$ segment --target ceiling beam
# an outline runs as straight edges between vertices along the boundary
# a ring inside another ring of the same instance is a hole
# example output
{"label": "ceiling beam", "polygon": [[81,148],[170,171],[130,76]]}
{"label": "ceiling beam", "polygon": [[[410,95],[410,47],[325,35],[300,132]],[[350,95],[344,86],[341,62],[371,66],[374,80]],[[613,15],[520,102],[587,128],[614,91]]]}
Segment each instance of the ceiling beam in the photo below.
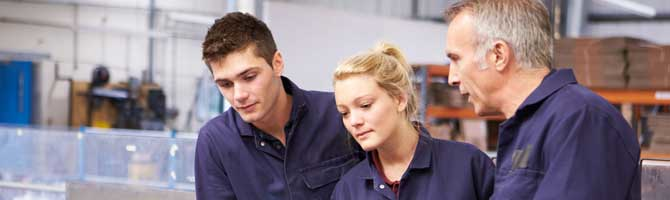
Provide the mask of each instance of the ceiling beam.
{"label": "ceiling beam", "polygon": [[588,22],[642,22],[665,21],[670,21],[670,13],[657,13],[654,17],[648,18],[650,17],[645,17],[633,14],[588,14]]}

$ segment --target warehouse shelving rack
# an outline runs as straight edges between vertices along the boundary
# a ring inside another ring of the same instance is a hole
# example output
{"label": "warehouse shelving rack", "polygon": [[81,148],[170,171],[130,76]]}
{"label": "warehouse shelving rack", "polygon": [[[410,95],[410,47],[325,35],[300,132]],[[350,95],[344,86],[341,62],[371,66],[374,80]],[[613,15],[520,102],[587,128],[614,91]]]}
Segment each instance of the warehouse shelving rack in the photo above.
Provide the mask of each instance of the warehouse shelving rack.
{"label": "warehouse shelving rack", "polygon": [[[445,77],[449,75],[449,65],[415,65],[417,69],[418,80],[420,81],[420,120],[428,124],[427,120],[431,118],[475,119],[496,120],[501,121],[505,119],[503,116],[488,116],[486,117],[478,116],[471,107],[461,108],[453,108],[442,106],[430,105],[428,102],[428,87],[432,77],[441,76]],[[651,105],[670,105],[670,90],[638,89],[619,89],[589,88],[613,104],[620,104],[622,113],[629,122],[634,118],[639,118],[640,110],[640,106]],[[643,151],[640,157],[646,159],[670,159],[670,154],[662,154]]]}

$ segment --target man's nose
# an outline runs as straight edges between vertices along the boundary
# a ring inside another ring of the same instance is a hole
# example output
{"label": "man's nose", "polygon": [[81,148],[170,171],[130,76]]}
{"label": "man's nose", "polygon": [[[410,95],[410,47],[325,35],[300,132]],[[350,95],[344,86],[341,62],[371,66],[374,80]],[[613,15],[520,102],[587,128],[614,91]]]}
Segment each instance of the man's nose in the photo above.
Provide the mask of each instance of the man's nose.
{"label": "man's nose", "polygon": [[243,103],[249,96],[249,94],[244,86],[239,84],[235,84],[234,89],[234,100],[238,102]]}
{"label": "man's nose", "polygon": [[459,86],[460,84],[460,80],[459,73],[456,67],[454,67],[451,65],[449,65],[449,70],[448,81],[449,85],[454,86]]}

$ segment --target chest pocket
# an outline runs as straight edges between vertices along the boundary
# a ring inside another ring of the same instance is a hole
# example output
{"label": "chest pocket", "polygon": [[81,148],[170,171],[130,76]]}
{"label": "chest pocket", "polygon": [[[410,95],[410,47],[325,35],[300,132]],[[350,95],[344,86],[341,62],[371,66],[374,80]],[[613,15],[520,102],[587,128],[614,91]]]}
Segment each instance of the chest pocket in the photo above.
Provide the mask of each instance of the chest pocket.
{"label": "chest pocket", "polygon": [[494,195],[493,195],[492,199],[532,199],[534,196],[539,184],[543,177],[544,173],[540,171],[529,169],[518,169],[510,170],[508,169],[501,173],[499,172],[496,176],[497,181],[496,182]]}
{"label": "chest pocket", "polygon": [[302,176],[307,187],[312,190],[318,190],[314,198],[327,199],[329,198],[331,193],[334,188],[335,184],[340,178],[343,175],[352,167],[357,164],[359,160],[356,154],[351,154],[342,156],[327,160],[312,166],[307,167],[300,170]]}

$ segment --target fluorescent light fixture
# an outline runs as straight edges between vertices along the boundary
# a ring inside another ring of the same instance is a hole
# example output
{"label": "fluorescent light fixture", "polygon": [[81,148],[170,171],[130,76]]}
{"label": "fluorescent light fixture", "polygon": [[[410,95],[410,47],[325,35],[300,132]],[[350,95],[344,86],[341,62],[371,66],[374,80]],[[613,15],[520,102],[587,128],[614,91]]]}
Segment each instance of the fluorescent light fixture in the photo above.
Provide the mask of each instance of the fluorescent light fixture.
{"label": "fluorescent light fixture", "polygon": [[629,0],[600,0],[600,1],[609,3],[611,4],[630,11],[641,16],[648,17],[650,18],[656,16],[656,11],[653,7],[636,2]]}
{"label": "fluorescent light fixture", "polygon": [[177,12],[172,12],[168,14],[168,18],[172,20],[183,22],[193,23],[197,24],[210,25],[214,24],[214,23],[217,18],[212,16],[200,15],[187,13]]}
{"label": "fluorescent light fixture", "polygon": [[128,152],[135,152],[137,151],[137,147],[136,146],[132,144],[127,144],[129,145],[125,145],[127,146],[125,147]]}
{"label": "fluorescent light fixture", "polygon": [[178,147],[176,144],[173,144],[170,149],[169,151],[171,156],[174,157],[179,148]]}

